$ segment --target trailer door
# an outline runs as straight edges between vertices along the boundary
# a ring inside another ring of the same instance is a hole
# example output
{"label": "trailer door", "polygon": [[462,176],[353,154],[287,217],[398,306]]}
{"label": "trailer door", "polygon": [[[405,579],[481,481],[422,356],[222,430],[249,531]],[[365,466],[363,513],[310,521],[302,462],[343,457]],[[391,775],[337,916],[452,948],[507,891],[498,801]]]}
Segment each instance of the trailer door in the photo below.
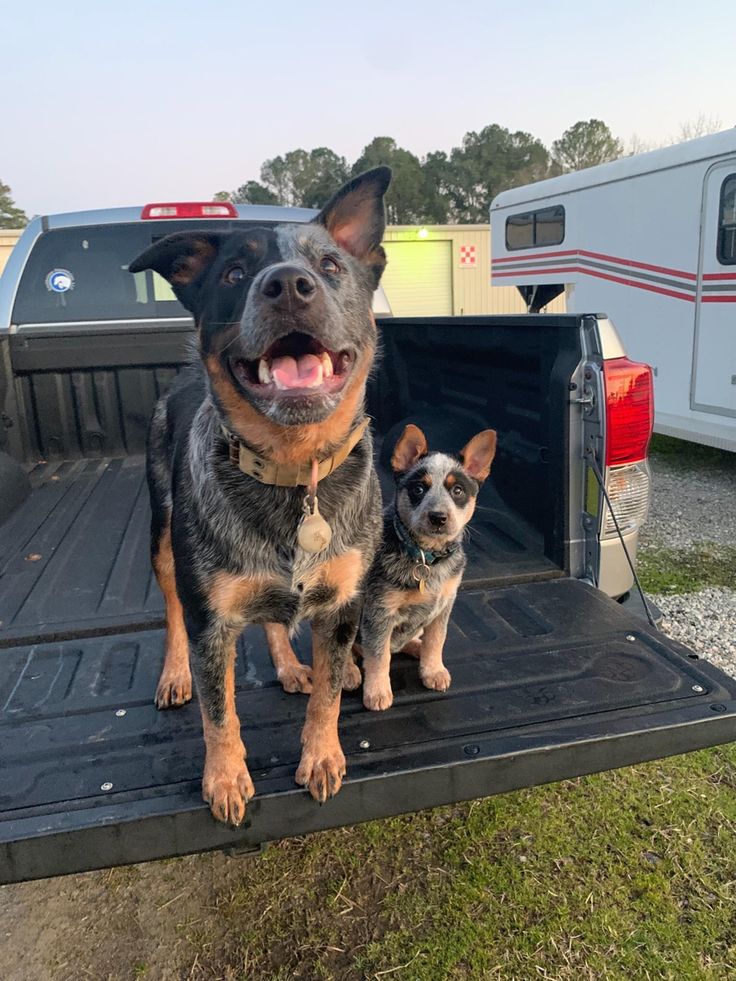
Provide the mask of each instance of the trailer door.
{"label": "trailer door", "polygon": [[720,415],[736,417],[736,156],[711,166],[704,179],[696,306],[694,363],[691,390],[691,408]]}

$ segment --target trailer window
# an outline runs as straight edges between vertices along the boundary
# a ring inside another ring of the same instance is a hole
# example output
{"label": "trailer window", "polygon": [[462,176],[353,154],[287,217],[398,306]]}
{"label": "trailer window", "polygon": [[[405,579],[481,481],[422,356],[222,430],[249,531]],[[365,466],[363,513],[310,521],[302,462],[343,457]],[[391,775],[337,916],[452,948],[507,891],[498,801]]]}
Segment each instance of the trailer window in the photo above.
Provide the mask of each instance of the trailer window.
{"label": "trailer window", "polygon": [[736,174],[731,174],[724,181],[721,189],[717,252],[719,263],[726,265],[736,264]]}
{"label": "trailer window", "polygon": [[555,206],[550,208],[510,216],[506,222],[506,246],[508,250],[514,250],[561,244],[564,240],[565,228],[565,212],[563,206]]}

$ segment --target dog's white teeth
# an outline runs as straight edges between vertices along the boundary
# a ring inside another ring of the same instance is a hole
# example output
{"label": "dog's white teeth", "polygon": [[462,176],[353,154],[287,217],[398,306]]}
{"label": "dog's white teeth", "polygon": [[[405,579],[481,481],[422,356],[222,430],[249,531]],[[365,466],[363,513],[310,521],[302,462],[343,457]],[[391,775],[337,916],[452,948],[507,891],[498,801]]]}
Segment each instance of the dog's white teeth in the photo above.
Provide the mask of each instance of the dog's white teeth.
{"label": "dog's white teeth", "polygon": [[333,376],[334,370],[332,360],[329,354],[325,351],[322,355],[321,359],[324,378],[329,378]]}
{"label": "dog's white teeth", "polygon": [[259,382],[265,385],[271,383],[272,379],[271,373],[267,361],[264,359],[260,359],[258,365],[258,374]]}

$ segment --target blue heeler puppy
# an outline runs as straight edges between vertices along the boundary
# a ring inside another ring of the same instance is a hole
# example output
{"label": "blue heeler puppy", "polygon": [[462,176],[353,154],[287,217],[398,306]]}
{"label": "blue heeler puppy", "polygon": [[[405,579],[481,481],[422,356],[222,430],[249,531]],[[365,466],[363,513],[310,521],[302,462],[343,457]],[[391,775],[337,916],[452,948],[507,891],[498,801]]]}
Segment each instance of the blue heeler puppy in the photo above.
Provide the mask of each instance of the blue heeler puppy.
{"label": "blue heeler puppy", "polygon": [[402,651],[418,657],[421,681],[428,688],[445,692],[452,680],[443,663],[443,649],[450,616],[466,563],[462,542],[464,528],[474,512],[480,485],[488,477],[496,448],[496,431],[486,429],[472,438],[456,458],[442,453],[429,453],[425,436],[415,425],[408,425],[397,443],[391,461],[397,484],[394,501],[385,508],[383,539],[366,580],[359,652],[363,657],[364,682],[363,702],[371,710],[389,709],[393,699],[389,673],[392,653]]}

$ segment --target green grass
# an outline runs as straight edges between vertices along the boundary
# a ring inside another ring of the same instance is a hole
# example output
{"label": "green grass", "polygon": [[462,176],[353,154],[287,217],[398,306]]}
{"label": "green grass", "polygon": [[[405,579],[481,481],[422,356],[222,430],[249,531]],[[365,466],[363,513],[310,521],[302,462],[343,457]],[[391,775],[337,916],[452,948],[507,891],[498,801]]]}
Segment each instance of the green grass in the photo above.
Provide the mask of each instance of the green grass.
{"label": "green grass", "polygon": [[[207,956],[198,958],[194,977],[244,979],[341,979],[396,978],[428,981],[446,979],[673,979],[726,979],[736,974],[736,747],[732,746],[475,802],[279,843],[258,858],[244,862],[236,889],[219,901],[216,914],[227,940],[206,947]],[[190,937],[193,948],[202,951],[203,939]]]}
{"label": "green grass", "polygon": [[725,586],[733,588],[736,578],[736,546],[700,543],[688,549],[676,549],[654,546],[640,547],[637,556],[637,570],[644,589],[652,593],[690,593],[711,586]]}
{"label": "green grass", "polygon": [[716,468],[730,470],[736,468],[736,453],[731,452],[659,434],[655,434],[652,438],[650,449],[650,453],[662,459],[666,459],[668,463],[685,469],[700,468]]}

